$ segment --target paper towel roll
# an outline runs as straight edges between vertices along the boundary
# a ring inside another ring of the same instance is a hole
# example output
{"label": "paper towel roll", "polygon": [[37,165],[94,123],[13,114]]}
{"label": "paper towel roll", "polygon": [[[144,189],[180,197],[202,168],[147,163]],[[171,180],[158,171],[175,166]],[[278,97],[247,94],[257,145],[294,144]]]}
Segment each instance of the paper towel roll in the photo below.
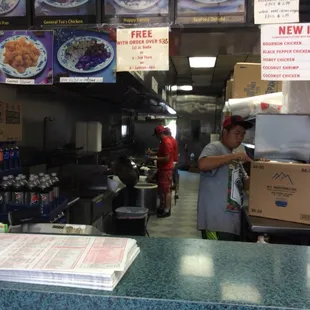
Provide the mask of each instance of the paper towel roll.
{"label": "paper towel roll", "polygon": [[283,101],[282,114],[310,114],[310,81],[283,81],[283,87],[282,85],[283,93]]}

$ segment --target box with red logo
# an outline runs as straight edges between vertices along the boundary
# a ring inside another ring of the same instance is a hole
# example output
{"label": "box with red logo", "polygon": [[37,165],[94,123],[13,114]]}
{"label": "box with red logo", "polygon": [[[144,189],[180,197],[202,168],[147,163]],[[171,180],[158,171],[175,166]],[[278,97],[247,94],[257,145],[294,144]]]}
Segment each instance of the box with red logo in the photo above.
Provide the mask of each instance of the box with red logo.
{"label": "box with red logo", "polygon": [[253,162],[251,168],[250,194],[249,201],[249,215],[299,223],[310,224],[310,191],[309,187],[310,181],[310,164],[305,164],[270,162]]}
{"label": "box with red logo", "polygon": [[20,103],[6,103],[0,102],[0,142],[9,141],[22,141],[22,108]]}

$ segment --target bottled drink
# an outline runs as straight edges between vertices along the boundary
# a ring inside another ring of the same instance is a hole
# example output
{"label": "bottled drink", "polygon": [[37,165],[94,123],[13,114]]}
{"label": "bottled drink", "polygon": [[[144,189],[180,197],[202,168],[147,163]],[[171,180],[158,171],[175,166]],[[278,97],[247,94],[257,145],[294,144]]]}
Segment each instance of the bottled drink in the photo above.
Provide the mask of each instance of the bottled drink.
{"label": "bottled drink", "polygon": [[14,184],[13,185],[12,202],[15,204],[24,204],[24,186],[20,178],[21,177],[17,177]]}
{"label": "bottled drink", "polygon": [[9,169],[13,169],[17,168],[15,166],[15,159],[14,146],[13,143],[9,149]]}
{"label": "bottled drink", "polygon": [[1,144],[0,149],[0,169],[1,171],[4,170],[3,163],[3,149]]}
{"label": "bottled drink", "polygon": [[9,170],[10,166],[9,162],[10,160],[10,151],[8,147],[9,146],[5,146],[4,150],[3,151],[3,170]]}
{"label": "bottled drink", "polygon": [[41,179],[42,181],[44,177],[44,173],[39,173],[39,174],[38,178],[41,183]]}
{"label": "bottled drink", "polygon": [[40,204],[43,205],[48,205],[50,201],[50,190],[48,185],[45,180],[44,178],[40,183],[39,188]]}
{"label": "bottled drink", "polygon": [[3,177],[3,180],[1,184],[0,185],[0,213],[6,213],[7,211],[7,205],[10,201],[10,193],[8,183],[8,177]]}
{"label": "bottled drink", "polygon": [[53,184],[51,180],[49,175],[45,174],[44,177],[45,181],[49,188],[50,194],[49,199],[50,197],[49,201],[52,202],[54,199],[53,188]]}
{"label": "bottled drink", "polygon": [[35,183],[35,179],[33,178],[31,179],[30,179],[27,185],[26,191],[25,194],[26,197],[25,200],[27,204],[33,204],[31,205],[38,204],[39,204],[39,189],[37,185]]}
{"label": "bottled drink", "polygon": [[58,199],[60,196],[59,185],[60,187],[60,182],[58,178],[56,173],[52,173],[51,178],[53,185],[53,192],[55,199]]}
{"label": "bottled drink", "polygon": [[15,182],[15,180],[13,175],[9,175],[8,178],[7,182],[9,190],[9,201],[11,202],[13,201],[13,197],[14,187],[13,189]]}
{"label": "bottled drink", "polygon": [[20,154],[18,146],[16,145],[14,149],[14,164],[15,168],[20,168],[21,166],[20,158]]}

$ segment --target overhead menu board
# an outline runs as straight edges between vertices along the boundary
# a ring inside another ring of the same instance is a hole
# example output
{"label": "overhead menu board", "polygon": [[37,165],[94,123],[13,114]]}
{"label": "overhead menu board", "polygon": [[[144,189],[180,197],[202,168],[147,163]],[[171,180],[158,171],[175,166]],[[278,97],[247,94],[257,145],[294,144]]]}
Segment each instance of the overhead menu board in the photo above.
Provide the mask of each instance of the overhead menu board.
{"label": "overhead menu board", "polygon": [[111,30],[110,32],[104,31],[79,30],[66,28],[67,29],[59,29],[55,31],[54,46],[54,81],[61,83],[116,83],[116,38],[115,31]]}
{"label": "overhead menu board", "polygon": [[55,26],[61,26],[78,25],[96,23],[96,0],[34,0],[34,22],[36,25]]}
{"label": "overhead menu board", "polygon": [[104,3],[104,13],[103,11],[104,20],[113,23],[140,24],[167,22],[169,21],[169,0],[105,0]]}
{"label": "overhead menu board", "polygon": [[3,29],[11,27],[15,27],[24,26],[28,24],[28,20],[27,13],[28,12],[30,7],[26,0],[0,0],[0,29]]}
{"label": "overhead menu board", "polygon": [[217,23],[244,23],[246,19],[246,15],[245,0],[177,0],[176,18],[176,22],[180,24],[194,24]]}
{"label": "overhead menu board", "polygon": [[261,25],[261,46],[262,80],[283,81],[310,81],[310,66],[308,60],[310,56],[310,24],[304,23],[300,23],[296,24],[263,25]]}
{"label": "overhead menu board", "polygon": [[53,82],[52,75],[53,77],[53,31],[1,31],[0,40],[0,83],[29,85],[38,84],[52,84]]}

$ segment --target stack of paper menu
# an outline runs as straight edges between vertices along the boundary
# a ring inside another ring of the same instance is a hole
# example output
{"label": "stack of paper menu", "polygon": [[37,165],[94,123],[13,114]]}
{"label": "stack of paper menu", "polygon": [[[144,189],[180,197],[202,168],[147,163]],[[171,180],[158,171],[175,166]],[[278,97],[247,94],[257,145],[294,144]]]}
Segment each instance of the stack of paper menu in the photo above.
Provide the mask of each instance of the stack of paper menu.
{"label": "stack of paper menu", "polygon": [[0,281],[8,281],[61,286],[79,287],[92,289],[113,290],[137,256],[140,251],[134,239],[103,237],[50,235],[20,234],[1,234],[0,241]]}

